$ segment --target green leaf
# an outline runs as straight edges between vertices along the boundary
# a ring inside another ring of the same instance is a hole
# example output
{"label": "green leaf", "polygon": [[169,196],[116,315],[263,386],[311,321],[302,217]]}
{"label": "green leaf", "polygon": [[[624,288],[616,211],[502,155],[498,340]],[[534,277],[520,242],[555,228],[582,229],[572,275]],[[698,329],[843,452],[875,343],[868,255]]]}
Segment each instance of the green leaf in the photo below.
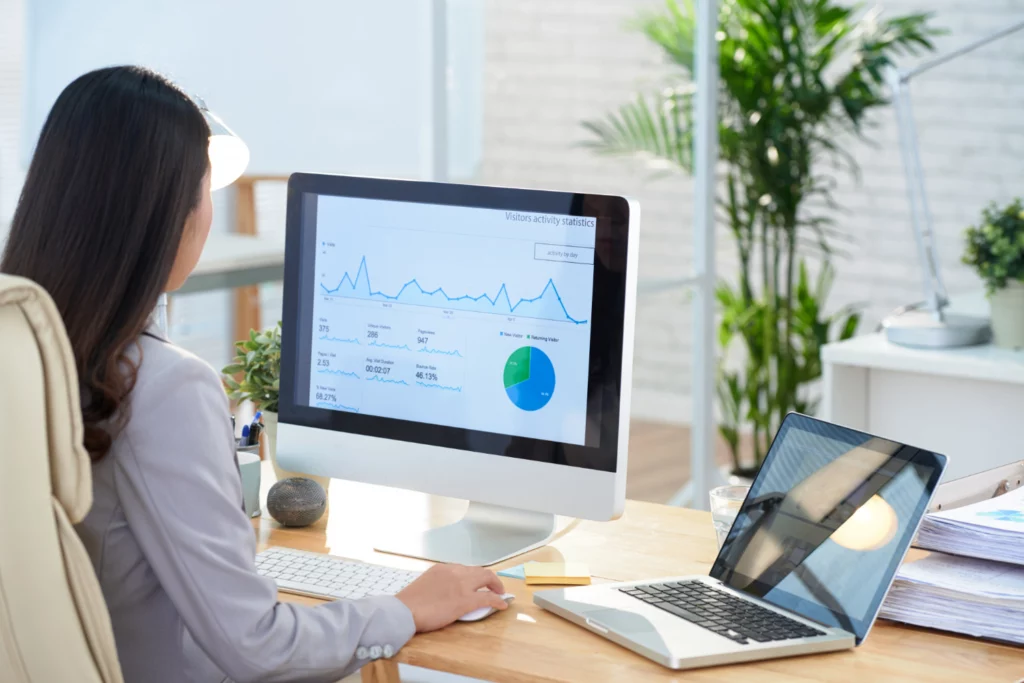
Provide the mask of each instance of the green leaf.
{"label": "green leaf", "polygon": [[855,335],[860,322],[860,314],[851,314],[846,320],[840,333],[839,340],[845,340],[850,339]]}
{"label": "green leaf", "polygon": [[591,139],[583,144],[601,154],[617,156],[637,156],[662,164],[654,167],[662,170],[673,167],[689,172],[692,168],[692,140],[690,122],[692,115],[692,92],[671,90],[652,96],[638,95],[635,101],[624,105],[616,113],[607,115],[604,119],[585,121],[582,125],[591,135]]}
{"label": "green leaf", "polygon": [[[232,400],[239,401],[248,400],[261,406],[266,410],[276,410],[278,401],[280,365],[280,321],[276,326],[262,332],[254,330],[250,331],[248,338],[234,343],[238,353],[234,362],[222,369],[222,377],[227,393]],[[237,382],[234,378],[238,374],[242,374],[242,380]]]}

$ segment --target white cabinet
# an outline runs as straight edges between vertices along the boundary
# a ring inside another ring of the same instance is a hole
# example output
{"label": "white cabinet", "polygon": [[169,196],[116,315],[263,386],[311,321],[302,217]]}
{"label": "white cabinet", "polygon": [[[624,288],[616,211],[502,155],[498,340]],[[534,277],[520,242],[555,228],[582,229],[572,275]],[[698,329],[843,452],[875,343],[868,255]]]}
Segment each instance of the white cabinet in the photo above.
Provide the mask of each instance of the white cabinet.
{"label": "white cabinet", "polygon": [[917,350],[890,344],[882,334],[873,334],[823,347],[823,401],[819,415],[827,420],[947,455],[950,459],[945,479],[956,478],[1024,458],[1024,352],[1007,351],[989,346],[942,350]]}

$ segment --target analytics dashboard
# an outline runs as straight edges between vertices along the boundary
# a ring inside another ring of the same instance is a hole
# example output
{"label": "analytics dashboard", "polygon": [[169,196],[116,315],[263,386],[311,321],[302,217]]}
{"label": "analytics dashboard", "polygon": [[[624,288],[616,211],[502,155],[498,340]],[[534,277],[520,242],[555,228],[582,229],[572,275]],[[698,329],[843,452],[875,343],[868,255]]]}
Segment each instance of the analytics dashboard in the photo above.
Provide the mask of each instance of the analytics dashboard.
{"label": "analytics dashboard", "polygon": [[316,197],[315,276],[304,296],[312,298],[309,363],[308,405],[317,408],[581,445],[585,444],[593,299],[596,219],[591,217],[322,195]]}

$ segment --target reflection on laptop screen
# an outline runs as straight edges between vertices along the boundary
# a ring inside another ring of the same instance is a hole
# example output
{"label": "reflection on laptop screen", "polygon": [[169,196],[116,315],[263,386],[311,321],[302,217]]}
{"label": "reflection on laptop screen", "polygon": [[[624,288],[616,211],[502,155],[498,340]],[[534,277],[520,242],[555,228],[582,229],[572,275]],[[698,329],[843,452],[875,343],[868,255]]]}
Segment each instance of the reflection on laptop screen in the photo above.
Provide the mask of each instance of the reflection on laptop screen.
{"label": "reflection on laptop screen", "polygon": [[943,456],[798,415],[790,415],[783,424],[710,573],[728,585],[825,624],[855,633],[858,643],[865,636],[942,473]]}

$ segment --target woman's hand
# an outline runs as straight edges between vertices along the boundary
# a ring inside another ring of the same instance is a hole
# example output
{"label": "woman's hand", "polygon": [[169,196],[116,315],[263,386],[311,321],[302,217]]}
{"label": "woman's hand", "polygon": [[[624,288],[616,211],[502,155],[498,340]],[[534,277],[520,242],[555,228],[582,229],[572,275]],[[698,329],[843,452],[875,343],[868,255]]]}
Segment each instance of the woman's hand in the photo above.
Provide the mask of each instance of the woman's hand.
{"label": "woman's hand", "polygon": [[412,611],[417,632],[429,632],[445,627],[466,614],[482,607],[492,607],[499,610],[507,609],[507,603],[499,597],[504,593],[503,584],[492,571],[481,568],[439,564],[432,567],[396,596]]}

